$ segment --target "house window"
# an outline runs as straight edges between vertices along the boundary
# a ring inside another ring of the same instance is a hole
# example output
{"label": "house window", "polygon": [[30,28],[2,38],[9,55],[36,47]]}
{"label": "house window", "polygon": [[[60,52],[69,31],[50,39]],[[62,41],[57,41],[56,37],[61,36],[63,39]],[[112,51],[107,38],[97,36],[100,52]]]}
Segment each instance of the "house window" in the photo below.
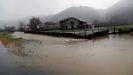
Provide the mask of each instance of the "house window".
{"label": "house window", "polygon": [[69,22],[72,24],[70,25],[74,25],[74,22],[73,21]]}
{"label": "house window", "polygon": [[69,23],[71,24],[71,28],[74,29],[74,22],[72,21]]}

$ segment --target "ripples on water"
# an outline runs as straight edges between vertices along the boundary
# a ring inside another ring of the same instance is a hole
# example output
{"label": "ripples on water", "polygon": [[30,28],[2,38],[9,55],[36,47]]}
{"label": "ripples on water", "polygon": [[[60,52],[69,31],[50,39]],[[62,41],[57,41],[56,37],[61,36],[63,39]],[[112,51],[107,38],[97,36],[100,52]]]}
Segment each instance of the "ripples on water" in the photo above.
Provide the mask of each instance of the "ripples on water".
{"label": "ripples on water", "polygon": [[[8,75],[12,75],[11,73],[15,73],[13,75],[133,75],[133,59],[132,61],[133,55],[133,36],[129,34],[113,35],[99,37],[95,38],[92,40],[74,39],[60,38],[45,36],[28,34],[20,33],[15,33],[14,35],[18,37],[22,37],[26,39],[33,39],[33,41],[30,41],[25,43],[22,48],[11,48],[14,50],[9,50],[5,49],[1,44],[0,46],[0,50],[3,52],[0,52],[1,60],[7,60],[2,62],[12,62],[10,63],[4,63],[1,65],[5,65],[4,69],[0,71],[0,73],[2,73],[1,71],[7,71],[6,68],[12,68],[7,70],[10,71]],[[40,40],[38,41],[34,41],[35,40]],[[2,55],[5,54],[7,55]]]}

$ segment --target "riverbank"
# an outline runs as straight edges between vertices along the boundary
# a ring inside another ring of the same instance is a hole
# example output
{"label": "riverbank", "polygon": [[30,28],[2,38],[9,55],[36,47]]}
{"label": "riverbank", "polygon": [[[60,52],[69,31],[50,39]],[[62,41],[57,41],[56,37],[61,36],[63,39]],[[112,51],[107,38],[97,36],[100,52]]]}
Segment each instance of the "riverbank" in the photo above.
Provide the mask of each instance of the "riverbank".
{"label": "riverbank", "polygon": [[27,40],[36,40],[47,43],[51,43],[55,44],[56,42],[56,44],[63,43],[71,43],[83,41],[87,40],[88,39],[83,39],[69,38],[65,37],[51,36],[53,35],[49,36],[51,35],[41,34],[39,34],[35,33],[37,34],[33,33],[26,33],[20,32],[16,32],[12,34],[17,38],[23,38]]}
{"label": "riverbank", "polygon": [[55,30],[51,30],[41,31],[27,32],[25,33],[37,34],[46,35],[56,37],[64,37],[68,38],[83,39],[92,39],[96,37],[101,36],[112,34],[119,34],[132,33],[133,31],[133,25],[121,25],[117,26],[105,27],[97,27],[93,29],[88,28],[90,29],[77,29],[63,30],[58,30],[60,29]]}
{"label": "riverbank", "polygon": [[82,39],[91,39],[95,37],[100,36],[107,35],[109,33],[109,29],[107,28],[96,28],[94,29],[80,29],[66,30],[52,30],[42,31],[30,32],[26,32],[24,33],[37,34],[46,35],[54,37],[63,37],[67,38]]}
{"label": "riverbank", "polygon": [[49,31],[45,32],[46,31],[40,32],[25,32],[27,33],[34,34],[45,35],[55,37],[62,37],[67,38],[80,39],[91,39],[101,36],[103,36],[111,34],[123,34],[132,33],[133,31],[132,29],[128,30],[124,30],[115,28],[112,29],[103,31],[98,30],[100,31],[96,32],[90,31],[94,33],[87,33],[87,31],[80,32],[79,30],[79,33],[75,32],[69,32],[71,33],[67,32],[47,32]]}
{"label": "riverbank", "polygon": [[13,37],[12,33],[6,32],[0,32],[0,41],[6,46],[13,44],[11,45],[16,45],[18,46],[25,40],[21,38],[17,38]]}

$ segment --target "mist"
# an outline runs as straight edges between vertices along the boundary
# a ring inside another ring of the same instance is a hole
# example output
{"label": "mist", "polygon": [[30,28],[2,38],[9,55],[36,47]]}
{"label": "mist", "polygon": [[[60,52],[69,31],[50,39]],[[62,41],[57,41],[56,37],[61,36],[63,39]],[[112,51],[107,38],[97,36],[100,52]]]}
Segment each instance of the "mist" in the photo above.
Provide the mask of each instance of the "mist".
{"label": "mist", "polygon": [[94,1],[90,0],[0,0],[0,11],[1,9],[0,15],[0,17],[1,15],[0,20],[9,21],[11,21],[25,18],[33,16],[40,16],[53,15],[58,13],[68,8],[75,6],[86,6],[91,7],[97,9],[106,9],[113,5],[114,4],[120,0],[92,0]]}
{"label": "mist", "polygon": [[18,25],[21,21],[27,24],[30,18],[34,16],[34,17],[38,17],[40,18],[42,22],[52,21],[57,22],[61,20],[66,18],[73,17],[77,18],[86,22],[92,23],[94,20],[98,20],[99,22],[103,22],[115,24],[132,24],[133,22],[133,5],[133,1],[131,0],[92,0],[54,0],[33,0],[0,0],[0,11],[1,9],[0,16],[0,26],[2,27],[7,26]]}

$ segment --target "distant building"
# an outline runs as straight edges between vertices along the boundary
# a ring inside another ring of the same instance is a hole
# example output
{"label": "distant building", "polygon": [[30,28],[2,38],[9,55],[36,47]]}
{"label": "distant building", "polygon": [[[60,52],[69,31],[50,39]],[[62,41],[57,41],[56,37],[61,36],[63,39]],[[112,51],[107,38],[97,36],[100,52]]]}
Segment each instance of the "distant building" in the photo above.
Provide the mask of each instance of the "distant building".
{"label": "distant building", "polygon": [[59,28],[59,24],[58,23],[50,22],[45,22],[44,25],[44,29],[58,29]]}
{"label": "distant building", "polygon": [[60,22],[60,29],[77,29],[84,28],[88,28],[89,26],[87,23],[87,22],[82,21],[73,17],[71,17],[60,21],[59,24]]}
{"label": "distant building", "polygon": [[25,25],[24,28],[24,32],[28,32],[32,30],[31,29],[29,25]]}

